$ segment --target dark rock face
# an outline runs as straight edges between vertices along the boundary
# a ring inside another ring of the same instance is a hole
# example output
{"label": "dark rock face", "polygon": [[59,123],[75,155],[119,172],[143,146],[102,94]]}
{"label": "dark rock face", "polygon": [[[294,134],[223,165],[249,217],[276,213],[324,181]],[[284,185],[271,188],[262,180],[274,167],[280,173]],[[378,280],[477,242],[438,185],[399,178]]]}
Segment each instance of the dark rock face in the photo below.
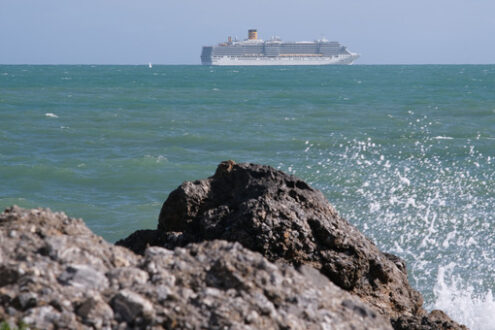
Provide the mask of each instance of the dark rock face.
{"label": "dark rock face", "polygon": [[399,330],[417,330],[440,329],[450,330],[461,329],[468,329],[462,325],[462,326],[451,320],[449,316],[442,311],[438,310],[434,310],[428,314],[418,315],[412,317],[408,316],[402,316],[396,319],[392,322],[394,329]]}
{"label": "dark rock face", "polygon": [[142,253],[147,244],[161,246],[171,249],[189,244],[218,239],[241,243],[246,248],[260,253],[270,261],[294,266],[307,265],[318,270],[339,287],[355,295],[392,321],[397,328],[404,326],[433,329],[459,328],[453,320],[445,326],[435,326],[441,323],[431,320],[422,307],[422,295],[408,285],[405,263],[399,257],[379,251],[373,243],[345,220],[341,218],[321,193],[295,177],[266,166],[251,164],[237,164],[231,161],[220,163],[214,176],[207,179],[184,183],[169,195],[160,212],[158,229],[154,231],[140,231],[117,243],[128,247],[138,253]]}
{"label": "dark rock face", "polygon": [[298,270],[287,264],[274,264],[258,253],[253,252],[236,243],[214,240],[188,245],[173,251],[159,247],[147,247],[143,256],[135,254],[125,248],[109,244],[91,232],[81,220],[70,218],[63,214],[41,209],[28,210],[13,207],[0,214],[0,319],[14,325],[22,321],[35,329],[136,328],[169,328],[192,329],[208,328],[259,329],[392,329],[389,321],[359,299],[336,286],[318,271],[308,266],[302,266]]}

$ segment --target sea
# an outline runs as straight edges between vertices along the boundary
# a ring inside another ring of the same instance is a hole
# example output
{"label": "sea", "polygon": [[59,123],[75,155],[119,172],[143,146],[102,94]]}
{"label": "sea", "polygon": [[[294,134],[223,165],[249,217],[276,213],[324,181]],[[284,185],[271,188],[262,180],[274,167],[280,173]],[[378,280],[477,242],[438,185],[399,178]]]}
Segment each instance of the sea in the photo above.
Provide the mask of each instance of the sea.
{"label": "sea", "polygon": [[183,182],[212,176],[219,162],[226,160],[266,164],[297,176],[323,192],[341,215],[374,241],[380,249],[406,259],[410,283],[423,294],[427,310],[442,309],[454,319],[474,329],[495,329],[495,116],[495,65],[437,65],[265,67],[149,66],[62,66],[0,65],[0,209],[16,204],[25,208],[44,207],[83,219],[94,232],[112,243],[138,229],[156,228],[159,211],[168,194]]}

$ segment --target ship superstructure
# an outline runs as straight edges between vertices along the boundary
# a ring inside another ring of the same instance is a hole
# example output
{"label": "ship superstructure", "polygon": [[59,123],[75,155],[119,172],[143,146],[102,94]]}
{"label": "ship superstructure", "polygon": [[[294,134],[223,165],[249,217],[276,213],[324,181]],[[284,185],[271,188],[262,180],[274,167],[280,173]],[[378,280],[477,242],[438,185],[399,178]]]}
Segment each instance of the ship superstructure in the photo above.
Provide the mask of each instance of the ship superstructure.
{"label": "ship superstructure", "polygon": [[201,61],[203,65],[319,65],[342,64],[352,64],[360,55],[349,51],[338,42],[324,39],[313,41],[289,42],[283,42],[279,37],[274,37],[266,41],[257,38],[257,30],[253,29],[248,31],[248,39],[241,41],[234,40],[228,36],[228,40],[215,46],[205,46],[202,48]]}

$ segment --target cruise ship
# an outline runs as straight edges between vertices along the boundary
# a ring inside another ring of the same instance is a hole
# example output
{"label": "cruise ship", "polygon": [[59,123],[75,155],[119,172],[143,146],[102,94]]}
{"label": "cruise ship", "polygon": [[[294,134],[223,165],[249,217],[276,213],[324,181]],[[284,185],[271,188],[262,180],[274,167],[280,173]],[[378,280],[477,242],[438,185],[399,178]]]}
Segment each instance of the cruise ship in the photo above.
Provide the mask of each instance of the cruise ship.
{"label": "cruise ship", "polygon": [[287,42],[282,41],[279,37],[273,37],[269,40],[258,39],[258,34],[256,29],[248,30],[248,38],[242,41],[233,40],[230,36],[228,40],[215,46],[205,46],[202,48],[201,61],[203,65],[315,65],[349,65],[359,58],[358,54],[348,51],[346,47],[335,41],[329,41],[325,39],[313,41]]}

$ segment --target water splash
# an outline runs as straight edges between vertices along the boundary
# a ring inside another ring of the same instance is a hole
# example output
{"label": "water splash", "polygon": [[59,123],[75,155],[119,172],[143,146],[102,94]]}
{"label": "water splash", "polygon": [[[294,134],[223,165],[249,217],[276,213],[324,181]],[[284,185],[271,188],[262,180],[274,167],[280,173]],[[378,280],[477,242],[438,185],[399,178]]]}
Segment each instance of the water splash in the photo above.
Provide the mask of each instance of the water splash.
{"label": "water splash", "polygon": [[[424,294],[427,309],[439,308],[444,310],[456,320],[467,324],[473,329],[495,329],[494,322],[485,322],[487,317],[494,318],[492,291],[495,281],[492,268],[495,263],[495,218],[493,212],[495,201],[495,173],[492,154],[480,152],[489,137],[476,133],[457,137],[451,132],[446,136],[432,133],[432,121],[426,116],[409,112],[407,128],[396,139],[397,143],[364,136],[351,138],[343,134],[332,134],[331,142],[306,140],[303,147],[305,164],[315,164],[307,171],[304,166],[293,164],[289,166],[291,173],[298,169],[298,175],[310,178],[312,184],[323,191],[344,217],[354,224],[376,243],[383,250],[397,254],[407,261],[411,284]],[[445,280],[447,272],[450,282]]]}
{"label": "water splash", "polygon": [[454,275],[455,263],[452,262],[445,266],[440,266],[438,271],[437,280],[434,288],[435,300],[434,304],[429,307],[432,309],[439,309],[444,311],[455,320],[467,326],[472,329],[489,330],[495,329],[495,301],[491,290],[489,289],[486,293],[481,295],[476,293],[476,289],[471,285],[466,286],[466,282],[458,275]]}

